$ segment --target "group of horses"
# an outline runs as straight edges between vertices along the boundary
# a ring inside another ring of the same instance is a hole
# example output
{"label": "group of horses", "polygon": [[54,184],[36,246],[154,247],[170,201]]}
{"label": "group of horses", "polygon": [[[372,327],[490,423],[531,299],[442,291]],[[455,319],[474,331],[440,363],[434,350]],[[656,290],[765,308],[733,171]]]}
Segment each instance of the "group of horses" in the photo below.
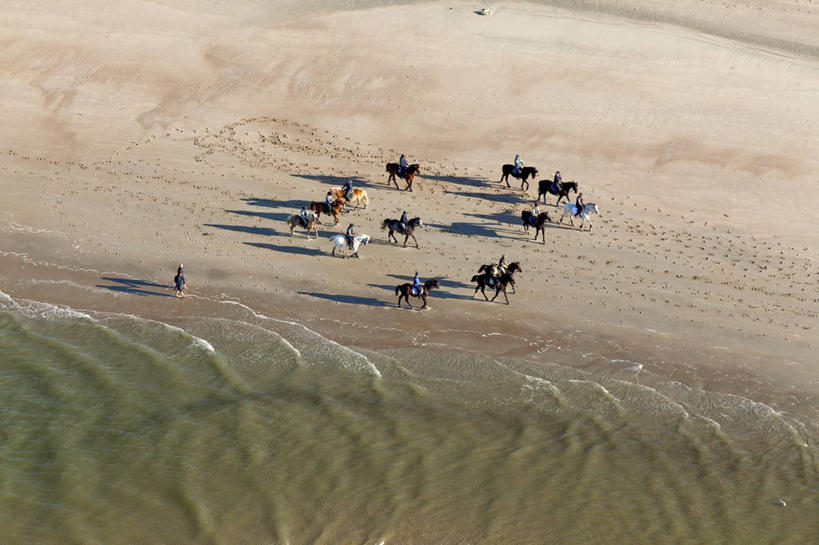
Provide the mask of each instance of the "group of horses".
{"label": "group of horses", "polygon": [[[330,191],[336,198],[329,206],[326,202],[310,201],[310,212],[306,220],[300,214],[292,215],[286,220],[292,235],[296,227],[300,226],[306,229],[306,235],[309,240],[311,230],[318,237],[318,225],[322,214],[332,216],[335,224],[339,222],[338,214],[350,203],[355,203],[355,209],[362,205],[366,209],[369,202],[366,190],[357,188],[352,190],[351,194],[345,194],[343,188],[335,188]],[[501,292],[509,305],[507,289],[511,287],[511,293],[515,292],[514,274],[523,270],[518,262],[513,262],[503,271],[492,265],[482,265],[471,280],[476,286],[473,298],[480,290],[486,301],[494,301]],[[559,223],[568,215],[572,226],[577,207],[568,199],[571,192],[578,193],[577,183],[573,181],[554,183],[550,180],[540,180],[538,184],[538,199],[546,203],[548,194],[557,196],[556,207],[565,198],[564,210]],[[420,246],[414,234],[415,229],[425,227],[420,217],[416,217],[404,223],[397,219],[383,219],[382,230],[388,230],[387,241],[399,243],[395,234],[404,235],[403,247],[411,237],[418,249]],[[410,308],[414,308],[410,302],[410,297],[420,298],[424,304],[419,308],[428,308],[427,297],[432,289],[440,287],[437,279],[426,281],[419,290],[414,290],[412,284],[406,283],[396,286],[395,293],[399,296],[398,307],[404,299]],[[353,235],[351,243],[346,235],[338,234],[330,237],[333,247],[331,255],[335,256],[336,251],[352,250],[351,257],[357,257],[360,245],[368,245],[371,236],[364,234]],[[386,170],[388,174],[387,185],[393,183],[398,190],[397,178],[402,178],[406,183],[405,191],[411,191],[414,178],[420,169],[419,164],[412,164],[402,171],[398,163],[386,163]],[[510,189],[509,175],[521,180],[521,190],[529,190],[529,178],[535,180],[539,170],[534,167],[524,167],[518,171],[509,163],[502,166],[502,175],[499,183],[505,182]],[[543,212],[534,217],[530,211],[524,211],[521,216],[525,233],[528,234],[530,226],[535,229],[535,242],[539,235],[545,245],[545,224],[553,222],[548,212]],[[579,215],[582,219],[580,229],[587,221],[591,230],[590,213],[597,213],[597,206],[593,203],[587,203]],[[495,295],[490,300],[484,291],[488,288],[495,290]]]}

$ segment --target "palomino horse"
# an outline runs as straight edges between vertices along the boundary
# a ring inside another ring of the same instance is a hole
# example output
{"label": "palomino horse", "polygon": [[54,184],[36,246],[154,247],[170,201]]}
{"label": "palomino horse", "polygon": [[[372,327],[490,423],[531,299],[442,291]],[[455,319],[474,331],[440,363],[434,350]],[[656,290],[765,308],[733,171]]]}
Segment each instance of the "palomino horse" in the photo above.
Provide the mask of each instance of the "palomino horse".
{"label": "palomino horse", "polygon": [[[331,255],[335,256],[335,251],[349,249],[349,247],[346,234],[338,234],[330,237],[330,239],[334,246]],[[370,239],[370,236],[365,234],[353,235],[352,251],[354,252],[349,256],[352,257],[359,258],[358,253],[359,246],[363,243],[366,247]]]}
{"label": "palomino horse", "polygon": [[310,210],[316,214],[317,221],[321,223],[319,219],[322,213],[332,215],[334,219],[334,223],[338,223],[338,213],[346,201],[343,199],[336,199],[330,207],[330,212],[328,213],[325,202],[318,202],[314,201],[310,203]]}
{"label": "palomino horse", "polygon": [[399,284],[395,289],[395,294],[400,296],[397,305],[397,306],[401,307],[401,300],[405,299],[410,309],[415,308],[410,304],[409,296],[420,297],[423,302],[421,309],[428,308],[426,299],[430,292],[434,288],[439,288],[439,284],[437,279],[432,279],[423,283],[420,293],[413,293],[413,285],[409,283]]}
{"label": "palomino horse", "polygon": [[[506,300],[506,304],[509,304],[507,293],[507,286],[511,285],[514,290],[514,281],[513,276],[515,272],[522,272],[522,269],[518,262],[513,262],[507,267],[506,271],[498,277],[492,276],[493,265],[483,266],[478,271],[484,270],[483,274],[476,275],[472,277],[471,281],[477,283],[473,297],[477,294],[479,289],[487,301],[493,301],[498,295],[502,291]],[[485,290],[487,287],[496,289],[495,296],[490,300],[486,297]]]}
{"label": "palomino horse", "polygon": [[[580,214],[581,220],[580,230],[582,230],[584,224],[588,222],[590,231],[592,225],[590,219],[590,213],[599,213],[596,203],[587,203],[583,208]],[[572,226],[574,226],[573,222],[573,218],[576,212],[576,205],[570,202],[566,202],[564,205],[564,211],[559,222],[562,223],[563,218],[569,215]]]}
{"label": "palomino horse", "polygon": [[363,204],[365,209],[366,209],[368,202],[368,196],[365,190],[357,188],[353,189],[351,198],[348,200],[342,188],[336,188],[331,190],[331,193],[338,199],[344,199],[345,203],[344,207],[346,208],[346,203],[354,201],[357,209],[360,204]]}
{"label": "palomino horse", "polygon": [[521,189],[528,190],[529,184],[527,180],[531,176],[533,181],[539,171],[534,167],[523,167],[520,173],[516,174],[514,171],[514,165],[510,164],[504,164],[502,167],[502,175],[499,183],[505,180],[508,188],[511,188],[508,177],[511,175],[515,178],[521,179]]}
{"label": "palomino horse", "polygon": [[418,217],[409,220],[404,228],[399,220],[393,219],[384,219],[382,223],[382,229],[386,229],[389,228],[388,241],[392,240],[397,243],[397,239],[394,234],[394,232],[405,235],[404,247],[406,247],[409,236],[412,237],[415,243],[417,248],[419,248],[418,242],[413,233],[416,228],[424,227],[422,220]]}
{"label": "palomino horse", "polygon": [[316,218],[313,213],[309,213],[308,216],[307,223],[302,219],[300,215],[296,214],[289,217],[286,222],[290,229],[291,235],[293,235],[295,227],[301,226],[301,227],[306,229],[308,241],[310,239],[309,235],[311,230],[315,232],[317,240],[318,236],[318,231]]}
{"label": "palomino horse", "polygon": [[398,190],[399,188],[397,182],[396,177],[402,177],[407,183],[407,187],[404,189],[412,192],[412,183],[415,175],[419,173],[419,164],[415,164],[409,165],[404,173],[399,175],[399,163],[386,163],[386,170],[389,174],[387,182],[388,186],[391,180],[395,185]]}
{"label": "palomino horse", "polygon": [[541,233],[543,242],[545,245],[545,224],[548,220],[551,224],[552,220],[547,212],[542,212],[532,221],[533,217],[531,211],[522,211],[522,220],[525,233],[528,234],[528,230],[530,226],[534,227],[536,232],[533,240],[537,241],[538,233]]}
{"label": "palomino horse", "polygon": [[572,181],[559,183],[557,189],[553,188],[553,182],[550,180],[540,180],[538,184],[538,202],[542,196],[545,204],[546,202],[547,194],[557,195],[558,198],[555,206],[559,206],[560,200],[564,199],[568,201],[569,192],[573,190],[576,195],[578,192],[578,188],[576,182]]}

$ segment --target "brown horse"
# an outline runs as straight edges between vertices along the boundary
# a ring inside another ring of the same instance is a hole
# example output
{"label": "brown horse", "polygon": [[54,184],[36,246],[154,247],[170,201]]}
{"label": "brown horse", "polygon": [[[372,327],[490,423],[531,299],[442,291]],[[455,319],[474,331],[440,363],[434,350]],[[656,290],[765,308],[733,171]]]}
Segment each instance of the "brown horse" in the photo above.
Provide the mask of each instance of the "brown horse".
{"label": "brown horse", "polygon": [[368,202],[368,196],[365,190],[357,188],[352,190],[352,198],[348,200],[342,188],[336,188],[331,190],[331,193],[338,199],[344,199],[345,203],[344,206],[345,210],[347,202],[355,201],[356,206],[356,210],[360,204],[363,204],[365,209],[366,209]]}
{"label": "brown horse", "polygon": [[318,202],[314,201],[310,203],[310,210],[315,213],[318,223],[321,223],[319,219],[321,214],[332,215],[334,219],[334,223],[338,223],[338,213],[346,201],[345,199],[337,199],[332,203],[329,213],[327,210],[325,202]]}
{"label": "brown horse", "polygon": [[400,189],[397,183],[396,177],[402,177],[407,183],[407,187],[404,189],[412,192],[412,183],[415,175],[419,173],[419,164],[415,164],[409,165],[404,173],[399,175],[399,163],[386,163],[386,170],[389,174],[387,184],[389,185],[390,181],[394,182],[397,189]]}
{"label": "brown horse", "polygon": [[[506,304],[509,304],[507,293],[507,286],[511,285],[514,290],[514,281],[513,276],[516,271],[522,273],[522,269],[518,262],[513,262],[507,267],[506,271],[498,277],[492,276],[491,272],[493,265],[483,266],[478,271],[484,270],[483,274],[476,275],[472,277],[471,281],[477,283],[473,297],[477,294],[479,289],[487,301],[493,301],[498,295],[502,291],[506,300]],[[487,287],[496,289],[495,296],[490,300],[486,297],[485,290]]]}
{"label": "brown horse", "polygon": [[395,291],[396,295],[399,295],[397,306],[401,307],[401,300],[405,299],[410,309],[414,309],[409,300],[409,296],[420,297],[423,302],[421,309],[428,308],[426,298],[427,296],[433,288],[439,288],[439,284],[437,279],[432,279],[425,282],[424,283],[419,293],[415,294],[412,289],[412,284],[406,283],[396,286]]}
{"label": "brown horse", "polygon": [[306,224],[300,215],[296,214],[289,217],[286,222],[290,229],[291,235],[292,236],[296,227],[300,226],[307,230],[307,237],[309,241],[309,235],[311,230],[315,232],[317,240],[318,236],[318,232],[316,216],[312,214],[308,214],[308,220]]}
{"label": "brown horse", "polygon": [[506,181],[507,187],[511,188],[508,177],[511,175],[515,178],[521,179],[521,190],[528,190],[529,186],[527,179],[531,176],[533,181],[538,172],[537,168],[526,166],[522,168],[520,173],[516,174],[514,171],[514,165],[510,164],[504,164],[502,167],[502,175],[499,183]]}
{"label": "brown horse", "polygon": [[534,226],[536,233],[534,239],[536,241],[539,233],[541,233],[543,244],[545,244],[545,224],[548,220],[551,224],[552,220],[547,212],[542,212],[532,221],[532,215],[530,211],[522,211],[522,219],[525,232],[527,234],[530,226]]}

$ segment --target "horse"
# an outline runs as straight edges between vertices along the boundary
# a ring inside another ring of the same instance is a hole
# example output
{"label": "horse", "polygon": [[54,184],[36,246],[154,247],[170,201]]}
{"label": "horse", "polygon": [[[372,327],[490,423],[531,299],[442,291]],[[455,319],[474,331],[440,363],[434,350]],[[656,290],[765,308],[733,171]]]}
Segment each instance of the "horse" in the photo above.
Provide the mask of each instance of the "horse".
{"label": "horse", "polygon": [[[583,208],[580,214],[581,220],[580,230],[582,230],[584,224],[588,222],[590,231],[592,225],[590,219],[590,213],[599,213],[596,203],[587,203]],[[570,222],[574,227],[573,220],[576,210],[576,205],[570,202],[566,202],[564,205],[564,212],[560,219],[559,223],[562,223],[563,218],[568,215],[570,216]]]}
{"label": "horse", "polygon": [[[349,249],[346,235],[342,234],[339,234],[329,237],[334,246],[331,255],[335,255],[336,250],[340,250]],[[370,236],[365,234],[353,235],[353,242],[352,247],[353,253],[349,256],[352,257],[359,258],[358,253],[359,246],[363,243],[366,247],[370,239]]]}
{"label": "horse", "polygon": [[545,245],[545,222],[547,221],[551,223],[553,221],[547,212],[541,212],[535,219],[535,223],[531,223],[532,215],[531,211],[523,211],[521,216],[525,233],[528,234],[528,230],[530,226],[534,226],[536,233],[534,238],[535,242],[539,233],[542,233],[542,240]]}
{"label": "horse", "polygon": [[400,189],[397,183],[396,176],[403,178],[407,183],[405,190],[412,192],[412,183],[415,175],[418,174],[420,169],[419,164],[415,164],[409,165],[404,173],[399,175],[399,163],[386,163],[386,170],[389,174],[387,182],[388,186],[391,180],[395,185],[397,189]]}
{"label": "horse", "polygon": [[[342,198],[340,199],[336,199],[330,206],[330,210],[329,214],[333,216],[335,224],[339,223],[338,214],[346,200]],[[318,202],[314,201],[310,203],[310,210],[316,214],[316,220],[321,223],[319,219],[322,213],[328,214],[325,202]]]}
{"label": "horse", "polygon": [[357,209],[359,205],[363,203],[365,210],[368,203],[368,196],[365,190],[357,188],[353,189],[351,198],[347,200],[347,196],[342,188],[336,188],[331,190],[331,193],[338,199],[344,199],[344,208],[346,208],[346,203],[354,201],[356,205],[355,209]]}
{"label": "horse", "polygon": [[[481,266],[478,270],[479,275],[482,273],[493,279],[497,277],[495,273],[496,273],[498,266],[494,264],[487,264]],[[515,267],[511,268],[510,281],[510,285],[512,288],[512,294],[516,291],[514,280],[511,275],[517,270],[523,272],[518,262],[513,262]],[[494,287],[494,282],[490,282],[485,286],[490,287]],[[506,270],[510,271],[511,264]]]}
{"label": "horse", "polygon": [[525,190],[528,190],[529,186],[527,179],[531,176],[533,181],[539,171],[534,167],[530,167],[526,166],[522,168],[520,173],[516,174],[514,171],[514,165],[510,164],[504,164],[502,167],[502,175],[499,184],[505,180],[508,188],[511,188],[508,178],[510,174],[515,178],[521,179],[521,189],[523,190],[525,184]]}
{"label": "horse", "polygon": [[[513,276],[516,271],[523,272],[518,262],[513,262],[507,267],[506,272],[502,273],[499,278],[492,276],[491,272],[493,265],[483,266],[478,270],[484,270],[483,274],[474,275],[470,281],[477,283],[473,297],[477,294],[479,289],[487,301],[493,302],[500,292],[502,291],[506,300],[506,304],[509,304],[507,293],[507,286],[510,285],[514,288],[514,281]],[[491,300],[486,297],[485,290],[486,287],[494,287],[496,291],[495,295]]]}
{"label": "horse", "polygon": [[294,233],[295,227],[301,226],[307,230],[307,238],[310,239],[309,235],[311,230],[316,232],[316,240],[318,237],[318,231],[316,218],[314,214],[309,213],[307,222],[305,222],[299,214],[295,214],[289,217],[286,222],[290,229],[291,237]]}
{"label": "horse", "polygon": [[393,240],[396,244],[398,241],[394,234],[394,232],[405,235],[404,247],[406,247],[409,236],[412,237],[415,242],[416,248],[420,248],[418,242],[413,233],[416,228],[424,227],[422,220],[418,217],[409,220],[406,225],[406,229],[402,228],[400,220],[392,219],[384,219],[382,223],[382,230],[389,228],[388,241]]}
{"label": "horse", "polygon": [[410,309],[413,309],[409,299],[410,296],[416,297],[420,297],[423,302],[421,309],[428,308],[426,298],[427,296],[433,288],[439,288],[439,283],[437,279],[431,279],[423,283],[420,293],[413,293],[413,285],[409,283],[399,284],[395,289],[395,294],[399,296],[397,306],[401,307],[401,300],[405,299]]}
{"label": "horse", "polygon": [[573,190],[576,195],[578,191],[577,183],[573,181],[559,183],[556,191],[552,188],[553,183],[552,181],[547,179],[538,181],[538,202],[542,196],[545,204],[546,202],[547,194],[557,195],[558,198],[555,206],[559,206],[560,200],[565,198],[568,202],[568,193]]}

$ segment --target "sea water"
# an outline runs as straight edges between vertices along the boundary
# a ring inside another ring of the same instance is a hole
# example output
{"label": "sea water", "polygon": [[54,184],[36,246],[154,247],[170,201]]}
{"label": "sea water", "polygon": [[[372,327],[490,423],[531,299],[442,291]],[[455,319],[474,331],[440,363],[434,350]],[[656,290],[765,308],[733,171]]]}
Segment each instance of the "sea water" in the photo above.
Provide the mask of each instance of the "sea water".
{"label": "sea water", "polygon": [[816,442],[801,423],[752,400],[670,384],[659,390],[622,377],[603,377],[543,361],[490,357],[437,345],[377,351],[342,346],[293,321],[263,315],[236,301],[223,301],[220,315],[178,317],[167,323],[127,315],[74,310],[0,294],[0,410],[0,544],[102,544],[501,543],[506,544],[819,543],[819,497]]}

